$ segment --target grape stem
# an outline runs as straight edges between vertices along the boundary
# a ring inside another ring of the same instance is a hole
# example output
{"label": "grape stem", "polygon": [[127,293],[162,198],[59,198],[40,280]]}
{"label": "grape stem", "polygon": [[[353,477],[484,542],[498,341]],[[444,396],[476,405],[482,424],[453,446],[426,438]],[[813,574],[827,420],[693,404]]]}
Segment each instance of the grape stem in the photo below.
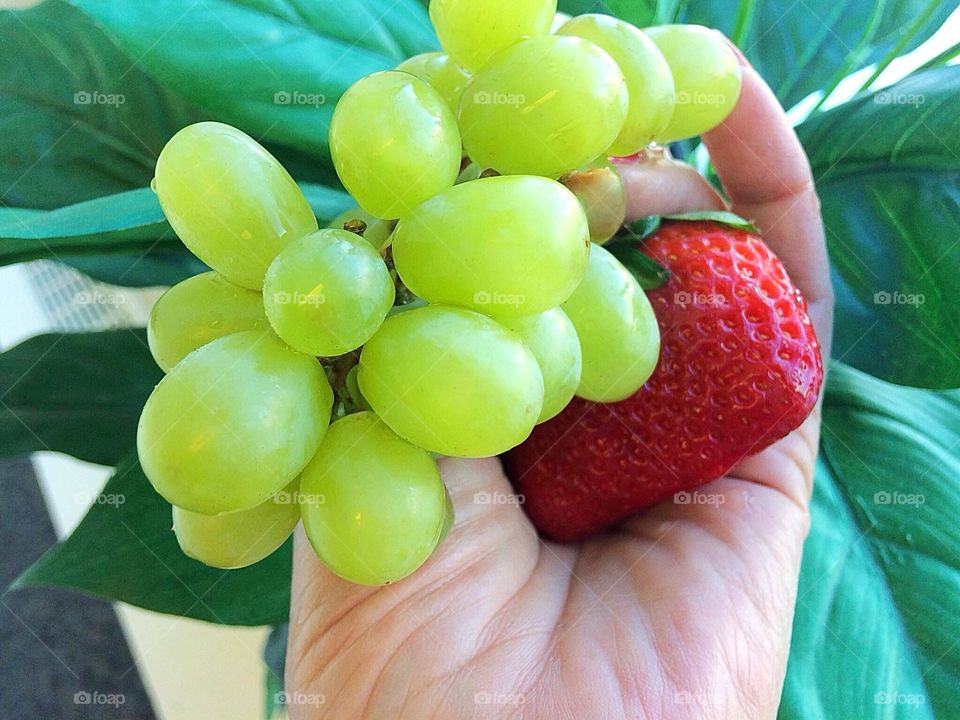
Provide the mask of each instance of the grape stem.
{"label": "grape stem", "polygon": [[364,408],[359,407],[348,386],[347,378],[353,368],[358,365],[361,351],[358,349],[337,357],[321,358],[319,360],[325,371],[332,390],[334,394],[334,416],[338,418],[356,412]]}

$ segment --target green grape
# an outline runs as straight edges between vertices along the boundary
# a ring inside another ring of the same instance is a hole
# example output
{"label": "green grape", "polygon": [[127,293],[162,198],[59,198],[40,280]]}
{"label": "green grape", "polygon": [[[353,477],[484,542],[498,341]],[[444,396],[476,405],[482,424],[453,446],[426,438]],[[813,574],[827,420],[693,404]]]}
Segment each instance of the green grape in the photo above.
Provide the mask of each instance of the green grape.
{"label": "green grape", "polygon": [[519,444],[528,436],[541,412],[543,397],[543,378],[534,356],[516,335],[489,318],[465,309],[434,305],[394,315],[387,320],[375,336],[365,345],[360,359],[359,386],[370,405],[395,432],[420,447],[440,454],[463,457],[494,456]]}
{"label": "green grape", "polygon": [[628,110],[628,93],[623,74],[611,56],[588,41],[568,36],[544,36],[523,41],[499,54],[475,74],[465,90],[459,113],[459,118],[465,150],[474,162],[506,174],[542,175],[555,178],[593,160],[610,147],[621,132]]}
{"label": "green grape", "polygon": [[652,373],[658,360],[660,339],[658,325],[650,303],[637,281],[617,259],[600,245],[592,244],[589,267],[580,286],[562,307],[575,327],[581,343],[583,367],[577,395],[596,402],[616,402],[631,396],[643,385]]}
{"label": "green grape", "polygon": [[541,423],[553,417],[565,408],[574,395],[580,383],[582,366],[581,349],[575,328],[561,308],[555,308],[534,316],[503,321],[503,325],[518,335],[535,357],[542,373],[544,384],[544,397],[543,406],[537,422]]}
{"label": "green grape", "polygon": [[345,417],[332,424],[317,454],[304,470],[301,487],[301,510],[306,535],[318,556],[332,572],[352,582],[367,585],[383,585],[402,579],[422,565],[437,546],[444,528],[446,503],[446,493],[437,465],[429,453],[401,439],[371,412],[360,412]]}
{"label": "green grape", "polygon": [[438,544],[443,542],[447,537],[455,522],[455,511],[449,491],[445,486],[445,512],[439,539]]}
{"label": "green grape", "polygon": [[430,0],[429,15],[444,49],[466,69],[475,70],[485,64],[500,51],[510,47],[527,37],[545,35],[549,30],[556,12],[557,0],[461,0]]}
{"label": "green grape", "polygon": [[408,59],[396,67],[397,71],[407,72],[421,79],[435,89],[446,102],[451,111],[456,115],[465,86],[470,78],[470,73],[459,65],[447,55],[439,52],[431,52],[417,55]]}
{"label": "green grape", "polygon": [[147,327],[147,337],[150,350],[159,367],[167,372],[194,350],[220,337],[247,330],[267,330],[269,326],[264,310],[261,294],[229,283],[216,272],[208,272],[191,277],[170,288],[154,304]]}
{"label": "green grape", "polygon": [[419,203],[454,184],[460,169],[462,150],[455,116],[438,93],[425,82],[405,72],[386,71],[373,74],[357,81],[341,98],[332,117],[329,139],[333,161],[340,179],[362,208],[379,218],[397,218]]}
{"label": "green grape", "polygon": [[564,12],[557,12],[552,21],[549,33],[552,34],[556,34],[566,23],[572,19],[572,16]]}
{"label": "green grape", "polygon": [[568,174],[561,179],[562,184],[575,194],[585,212],[592,241],[603,244],[613,237],[624,224],[626,213],[626,193],[621,177],[614,167],[608,162],[604,161],[591,167]]}
{"label": "green grape", "polygon": [[294,352],[268,332],[246,331],[220,338],[191,353],[162,380],[146,402],[138,425],[137,444],[142,469],[160,495],[173,504],[190,511],[212,515],[255,507],[292,481],[316,451],[330,418],[333,396],[324,372],[316,359]]}
{"label": "green grape", "polygon": [[167,219],[183,243],[204,262],[234,284],[260,291],[265,270],[279,251],[291,240],[315,231],[318,226],[315,216],[299,188],[282,166],[260,145],[238,129],[217,122],[201,122],[182,129],[164,147],[158,159],[153,185]]}
{"label": "green grape", "polygon": [[197,513],[172,506],[173,528],[182,551],[188,556],[209,566],[222,569],[236,569],[249,566],[269,556],[281,546],[291,534],[300,518],[299,504],[296,497],[299,486],[299,477],[281,492],[253,508],[214,516]]}
{"label": "green grape", "polygon": [[279,337],[296,350],[314,356],[337,356],[356,349],[375,333],[393,305],[395,297],[395,286],[389,270],[377,251],[361,237],[344,230],[324,229],[293,242],[278,255],[268,270],[264,282],[263,302],[271,325]]}
{"label": "green grape", "polygon": [[668,126],[657,135],[656,142],[663,144],[703,134],[716,126],[728,116],[738,101],[741,84],[741,68],[734,52],[720,33],[698,25],[667,25],[649,28],[644,31],[657,46],[670,66],[676,91],[676,106]]}
{"label": "green grape", "polygon": [[593,43],[608,53],[618,64],[624,75],[630,99],[627,117],[619,136],[607,151],[608,155],[629,155],[648,145],[670,122],[675,103],[674,84],[670,67],[658,48],[646,35],[631,24],[607,15],[590,14],[573,18],[559,30],[558,34],[580,37]]}
{"label": "green grape", "polygon": [[501,176],[481,179],[458,185],[426,201],[401,220],[394,234],[393,255],[396,268],[407,287],[415,294],[431,302],[470,307],[495,316],[512,317],[535,314],[560,304],[573,292],[582,277],[588,258],[589,232],[584,211],[573,194],[556,181],[534,176]]}

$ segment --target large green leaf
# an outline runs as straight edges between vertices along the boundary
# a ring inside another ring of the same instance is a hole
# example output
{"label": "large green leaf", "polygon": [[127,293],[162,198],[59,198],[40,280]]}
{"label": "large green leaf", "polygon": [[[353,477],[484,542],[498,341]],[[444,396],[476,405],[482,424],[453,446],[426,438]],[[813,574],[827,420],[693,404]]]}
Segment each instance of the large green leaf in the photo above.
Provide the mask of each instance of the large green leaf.
{"label": "large green leaf", "polygon": [[435,48],[437,43],[423,7],[415,0],[392,0],[389,4],[373,0],[201,0],[185,3],[175,0],[154,0],[150,2],[120,2],[116,0],[71,0],[99,22],[141,68],[206,111],[256,134],[327,158],[327,129],[334,105],[344,90],[363,75],[392,67],[407,56]]}
{"label": "large green leaf", "polygon": [[287,620],[290,595],[291,545],[289,541],[270,557],[248,568],[232,571],[215,570],[186,557],[180,549],[171,528],[171,507],[151,487],[135,458],[129,458],[122,462],[74,533],[56,546],[21,576],[14,586],[53,585],[73,588],[171,615],[184,616],[221,624],[240,625],[276,624]]}
{"label": "large green leaf", "polygon": [[151,359],[143,330],[120,330],[82,334],[53,334],[34,337],[0,355],[0,458],[42,450],[60,451],[97,464],[115,465],[134,443],[137,423],[143,404],[162,374]]}
{"label": "large green leaf", "polygon": [[[140,257],[150,256],[158,251],[186,252],[166,221],[156,196],[149,187],[99,198],[54,210],[39,211],[0,207],[0,265],[41,258],[62,260],[69,256],[89,254],[114,254],[126,256],[125,262],[132,272]],[[322,226],[353,203],[346,193],[320,185],[304,183],[300,186]],[[164,284],[159,279],[149,283],[142,273],[134,284]],[[123,283],[125,275],[120,271],[113,279]]]}
{"label": "large green leaf", "polygon": [[133,287],[160,286],[170,286],[199,273],[210,269],[184,248],[168,249],[164,248],[160,249],[156,248],[144,253],[131,254],[76,256],[60,256],[59,260],[98,281],[114,285]]}
{"label": "large green leaf", "polygon": [[960,130],[960,67],[954,66],[921,72],[883,91],[861,97],[811,119],[798,129],[807,150],[822,201],[838,302],[834,357],[892,382],[934,388],[960,387],[960,319],[953,302],[960,294]]}
{"label": "large green leaf", "polygon": [[960,701],[960,527],[955,519],[960,515],[960,393],[905,388],[883,382],[835,362],[830,375],[826,397],[822,450],[812,506],[812,530],[805,547],[788,673],[780,715],[781,720],[882,720],[955,717]]}
{"label": "large green leaf", "polygon": [[60,0],[49,0],[27,11],[8,10],[0,12],[0,205],[49,209],[149,184],[156,158],[165,141],[179,128],[200,118],[197,112],[179,97],[157,85],[81,12]]}
{"label": "large green leaf", "polygon": [[[680,17],[686,22],[695,22],[720,29],[736,40],[749,59],[774,89],[784,106],[789,107],[831,81],[880,60],[893,51],[902,53],[914,48],[938,30],[957,4],[940,0],[877,0],[873,3],[856,0],[740,0],[739,10],[734,11],[729,0],[703,0],[679,3],[684,9]],[[646,1],[628,4],[645,6]]]}
{"label": "large green leaf", "polygon": [[54,210],[26,212],[17,208],[0,208],[0,264],[10,264],[38,258],[59,259],[61,254],[121,253],[144,252],[158,245],[182,246],[166,221],[155,194],[147,188],[103,197]]}
{"label": "large green leaf", "polygon": [[[203,119],[218,119],[157,84],[84,13],[61,0],[48,0],[33,9],[0,11],[0,206],[54,208],[150,184],[157,155],[169,137],[183,126]],[[340,187],[331,170],[300,152],[267,142],[268,149],[301,181],[321,182]],[[113,4],[124,13],[136,5],[129,0],[118,0]],[[255,129],[241,123],[240,128],[255,134]]]}

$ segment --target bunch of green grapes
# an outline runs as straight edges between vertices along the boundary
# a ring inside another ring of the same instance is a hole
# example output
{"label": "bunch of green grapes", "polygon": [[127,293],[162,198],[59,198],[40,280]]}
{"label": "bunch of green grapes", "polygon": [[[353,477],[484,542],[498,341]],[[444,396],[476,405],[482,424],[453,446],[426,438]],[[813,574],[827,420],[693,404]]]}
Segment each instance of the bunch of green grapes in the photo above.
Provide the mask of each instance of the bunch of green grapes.
{"label": "bunch of green grapes", "polygon": [[593,402],[616,402],[634,394],[652,374],[659,355],[659,331],[650,304],[634,276],[602,245],[622,227],[626,205],[622,183],[609,157],[635,154],[650,145],[702,134],[723,120],[737,101],[741,72],[731,47],[715,32],[690,25],[640,29],[608,16],[556,14],[556,0],[432,0],[429,12],[444,50],[410,58],[394,69],[361,78],[341,97],[331,120],[329,142],[335,169],[357,204],[321,230],[299,187],[265,148],[235,128],[212,121],[189,126],[172,138],[159,157],[153,186],[173,230],[211,270],[172,287],[153,308],[148,329],[150,349],[166,376],[151,394],[138,425],[141,466],[157,491],[173,505],[173,528],[185,553],[207,565],[237,569],[275,552],[300,520],[316,553],[332,572],[357,583],[379,585],[402,579],[425,562],[452,526],[452,504],[437,467],[437,456],[480,457],[498,455],[525,441],[535,425],[558,415],[576,394]]}

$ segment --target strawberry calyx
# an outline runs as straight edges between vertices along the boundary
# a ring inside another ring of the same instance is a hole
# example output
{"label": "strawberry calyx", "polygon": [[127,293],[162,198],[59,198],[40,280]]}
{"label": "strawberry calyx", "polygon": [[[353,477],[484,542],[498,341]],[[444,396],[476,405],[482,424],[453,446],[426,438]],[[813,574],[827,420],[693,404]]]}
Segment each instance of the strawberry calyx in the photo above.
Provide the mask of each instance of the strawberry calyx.
{"label": "strawberry calyx", "polygon": [[689,213],[666,215],[662,219],[686,221],[710,221],[726,225],[732,228],[748,232],[754,234],[759,234],[759,230],[749,221],[729,211],[699,211]]}
{"label": "strawberry calyx", "polygon": [[760,233],[751,222],[729,211],[700,211],[689,213],[643,217],[626,224],[620,230],[605,246],[635,277],[644,290],[654,290],[664,286],[669,279],[670,274],[668,269],[645,254],[639,249],[647,238],[659,230],[663,220],[680,221],[710,221],[726,225],[732,228],[756,234]]}

